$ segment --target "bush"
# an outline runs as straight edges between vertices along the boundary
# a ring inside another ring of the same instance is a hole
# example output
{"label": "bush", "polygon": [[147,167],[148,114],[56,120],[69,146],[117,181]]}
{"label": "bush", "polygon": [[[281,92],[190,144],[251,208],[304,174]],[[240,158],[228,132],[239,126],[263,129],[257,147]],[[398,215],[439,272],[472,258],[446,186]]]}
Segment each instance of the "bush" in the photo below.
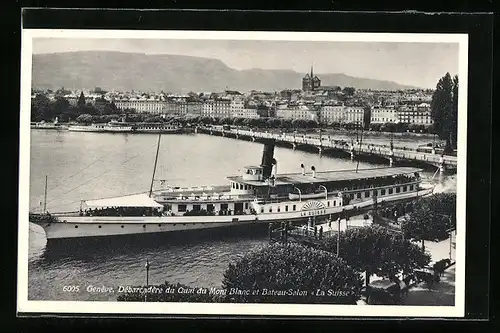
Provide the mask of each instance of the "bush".
{"label": "bush", "polygon": [[224,275],[223,288],[228,292],[224,301],[235,302],[282,303],[319,303],[342,304],[355,304],[360,296],[362,283],[360,276],[341,259],[330,253],[292,243],[284,244],[278,242],[248,253],[235,264],[230,264]]}

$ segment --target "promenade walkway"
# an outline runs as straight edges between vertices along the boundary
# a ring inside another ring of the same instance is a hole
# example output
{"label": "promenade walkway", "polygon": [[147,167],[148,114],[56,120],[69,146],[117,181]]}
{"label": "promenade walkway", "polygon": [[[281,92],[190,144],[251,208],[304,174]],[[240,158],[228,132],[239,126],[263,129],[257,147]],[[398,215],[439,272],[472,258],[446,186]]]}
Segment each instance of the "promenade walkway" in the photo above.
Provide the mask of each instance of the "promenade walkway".
{"label": "promenade walkway", "polygon": [[429,289],[427,285],[423,282],[412,287],[409,292],[403,303],[404,305],[423,306],[455,306],[455,266],[453,265],[447,269],[441,277],[440,282],[434,285],[432,289]]}
{"label": "promenade walkway", "polygon": [[230,129],[226,130],[219,128],[201,128],[205,133],[218,134],[237,138],[244,137],[254,139],[275,139],[276,141],[288,143],[294,147],[301,145],[316,147],[320,153],[327,149],[339,150],[354,154],[358,154],[375,155],[380,157],[422,162],[436,166],[443,166],[449,169],[456,169],[457,163],[457,156],[442,155],[430,152],[419,152],[416,148],[398,147],[394,146],[392,150],[390,146],[371,143],[356,143],[352,145],[344,140],[337,140],[329,136],[314,136],[289,134],[285,133],[281,134],[247,130],[239,129]]}

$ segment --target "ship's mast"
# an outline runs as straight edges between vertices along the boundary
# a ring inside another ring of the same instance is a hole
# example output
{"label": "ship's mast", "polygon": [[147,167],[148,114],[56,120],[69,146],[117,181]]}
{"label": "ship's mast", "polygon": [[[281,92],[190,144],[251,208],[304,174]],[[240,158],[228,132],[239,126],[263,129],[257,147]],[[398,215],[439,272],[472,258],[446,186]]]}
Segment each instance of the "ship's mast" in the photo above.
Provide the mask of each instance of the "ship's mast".
{"label": "ship's mast", "polygon": [[47,195],[47,185],[48,177],[46,174],[45,181],[44,200],[44,206],[43,213],[47,212],[46,211]]}
{"label": "ship's mast", "polygon": [[151,183],[149,193],[149,197],[153,196],[152,195],[153,186],[154,182],[155,175],[157,164],[159,152],[160,143],[161,137],[161,132],[158,137],[158,140],[156,154],[154,166],[154,170],[153,171]]}
{"label": "ship's mast", "polygon": [[[363,125],[365,124],[361,123],[361,132],[359,145],[359,149],[358,156],[361,153],[362,147],[363,131],[364,127]],[[356,174],[358,171],[359,163],[359,159],[358,157],[356,168]]]}

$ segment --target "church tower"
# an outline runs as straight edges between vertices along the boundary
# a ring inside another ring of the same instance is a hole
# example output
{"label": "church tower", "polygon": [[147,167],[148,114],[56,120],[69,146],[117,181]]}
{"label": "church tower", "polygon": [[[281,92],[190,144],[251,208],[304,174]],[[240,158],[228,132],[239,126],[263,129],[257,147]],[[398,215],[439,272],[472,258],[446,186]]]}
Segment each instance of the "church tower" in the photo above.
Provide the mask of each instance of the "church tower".
{"label": "church tower", "polygon": [[302,90],[305,91],[313,91],[318,89],[321,85],[321,80],[316,76],[314,76],[313,67],[313,65],[311,65],[310,73],[306,74],[302,80]]}

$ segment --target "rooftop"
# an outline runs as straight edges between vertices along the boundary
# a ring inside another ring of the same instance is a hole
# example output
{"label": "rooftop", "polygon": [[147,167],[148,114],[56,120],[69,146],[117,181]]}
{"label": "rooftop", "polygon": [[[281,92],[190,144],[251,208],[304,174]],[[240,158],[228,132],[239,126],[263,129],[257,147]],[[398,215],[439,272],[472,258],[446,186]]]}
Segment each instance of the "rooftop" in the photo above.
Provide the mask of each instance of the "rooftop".
{"label": "rooftop", "polygon": [[[304,183],[323,183],[348,180],[365,179],[371,179],[375,178],[409,174],[423,171],[419,168],[407,167],[389,167],[385,168],[359,169],[356,173],[356,170],[344,170],[326,171],[320,172],[316,171],[315,178],[312,177],[311,171],[307,171],[305,175],[301,173],[291,173],[278,175],[275,181],[275,185],[290,185]],[[227,178],[233,181],[254,186],[267,186],[266,182],[243,180],[243,176],[233,176]]]}

